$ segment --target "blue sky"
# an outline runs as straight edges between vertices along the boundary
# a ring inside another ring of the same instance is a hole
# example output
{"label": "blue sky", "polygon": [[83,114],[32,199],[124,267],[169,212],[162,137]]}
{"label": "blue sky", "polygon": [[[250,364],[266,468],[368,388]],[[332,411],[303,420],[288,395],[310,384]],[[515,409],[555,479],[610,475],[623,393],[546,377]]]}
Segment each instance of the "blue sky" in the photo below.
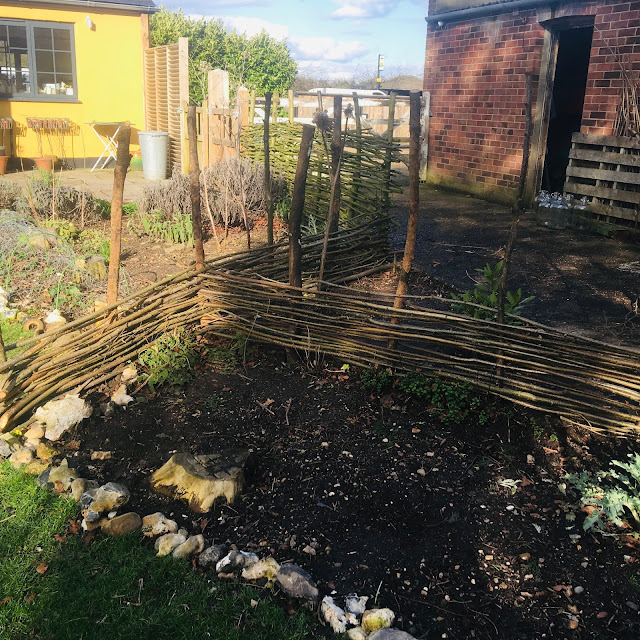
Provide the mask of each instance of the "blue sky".
{"label": "blue sky", "polygon": [[406,73],[422,76],[426,30],[427,0],[327,0],[323,2],[308,0],[156,0],[156,4],[162,4],[172,9],[181,8],[185,14],[221,18],[228,28],[251,35],[263,29],[278,38],[286,38],[290,49],[297,61],[301,72],[312,72],[325,77],[364,77],[375,74],[378,54],[385,55],[385,70],[383,77]]}

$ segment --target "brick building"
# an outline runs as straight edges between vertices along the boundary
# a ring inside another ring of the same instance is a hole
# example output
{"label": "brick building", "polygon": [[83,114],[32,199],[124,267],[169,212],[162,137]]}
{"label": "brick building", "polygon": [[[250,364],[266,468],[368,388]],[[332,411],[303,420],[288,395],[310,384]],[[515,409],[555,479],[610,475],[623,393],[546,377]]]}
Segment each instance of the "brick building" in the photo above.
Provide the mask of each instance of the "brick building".
{"label": "brick building", "polygon": [[492,199],[513,202],[519,182],[525,133],[526,74],[530,71],[532,79],[532,132],[525,194],[529,201],[542,188],[562,190],[572,133],[577,131],[603,136],[612,134],[623,85],[623,73],[637,76],[640,69],[640,0],[621,2],[617,0],[508,0],[489,2],[481,0],[430,0],[425,64],[424,87],[430,94],[428,177],[430,182],[461,189]]}

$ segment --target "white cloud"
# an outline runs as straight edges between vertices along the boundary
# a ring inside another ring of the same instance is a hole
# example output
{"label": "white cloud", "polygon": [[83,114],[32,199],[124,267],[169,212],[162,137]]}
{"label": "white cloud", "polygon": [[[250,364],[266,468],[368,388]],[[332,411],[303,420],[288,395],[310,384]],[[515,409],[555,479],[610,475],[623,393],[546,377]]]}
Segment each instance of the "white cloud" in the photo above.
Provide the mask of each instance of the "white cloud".
{"label": "white cloud", "polygon": [[203,18],[207,20],[222,20],[227,29],[232,29],[241,34],[245,34],[250,37],[261,33],[263,30],[276,39],[281,40],[288,37],[289,30],[288,26],[276,23],[272,23],[258,18],[217,15],[204,15],[190,14],[190,17],[198,19]]}
{"label": "white cloud", "polygon": [[385,16],[393,10],[398,3],[398,0],[378,0],[374,1],[368,0],[333,0],[340,7],[330,14],[332,18],[341,19],[364,19],[377,18]]}
{"label": "white cloud", "polygon": [[289,43],[294,57],[298,60],[318,63],[323,61],[338,62],[347,62],[359,58],[368,53],[368,47],[363,43],[359,41],[348,41],[336,42],[332,37],[315,37],[301,38],[291,37]]}

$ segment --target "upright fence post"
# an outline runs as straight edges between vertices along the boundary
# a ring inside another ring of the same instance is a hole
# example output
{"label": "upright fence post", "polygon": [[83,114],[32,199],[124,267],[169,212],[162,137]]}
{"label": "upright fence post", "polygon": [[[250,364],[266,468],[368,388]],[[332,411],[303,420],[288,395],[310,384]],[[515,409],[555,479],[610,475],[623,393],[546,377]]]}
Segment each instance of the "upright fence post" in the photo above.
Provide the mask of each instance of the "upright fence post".
{"label": "upright fence post", "polygon": [[292,124],[294,123],[295,113],[294,96],[294,92],[292,89],[288,89],[288,115],[289,123]]}
{"label": "upright fence post", "polygon": [[[388,117],[387,141],[389,146],[387,150],[384,167],[385,169],[386,191],[384,195],[384,199],[385,211],[390,207],[390,193],[391,171],[392,148],[395,119],[395,112],[396,94],[392,91],[390,95]],[[418,113],[418,122],[419,120],[419,111]]]}
{"label": "upright fence post", "polygon": [[267,214],[267,245],[273,245],[274,239],[274,230],[273,205],[271,197],[270,149],[270,123],[267,114],[270,113],[272,96],[272,92],[265,92],[265,112],[263,136],[264,146],[264,177],[265,199]]}
{"label": "upright fence post", "polygon": [[191,205],[192,223],[195,248],[196,262],[196,269],[200,269],[204,268],[204,251],[202,237],[202,233],[200,183],[200,174],[198,160],[197,141],[196,110],[196,106],[189,106],[187,122],[188,126],[189,148],[189,164],[190,186]]}
{"label": "upright fence post", "polygon": [[[409,214],[406,239],[402,265],[394,301],[394,309],[400,309],[404,307],[404,297],[407,292],[409,275],[414,257],[418,226],[419,212],[419,180],[420,158],[420,114],[421,108],[419,92],[410,92],[410,125],[409,176]],[[400,318],[395,314],[392,319],[392,324],[397,324]],[[388,345],[395,349],[395,341],[391,340]]]}
{"label": "upright fence post", "polygon": [[0,363],[6,362],[7,358],[6,357],[5,347],[1,331],[0,332]]}
{"label": "upright fence post", "polygon": [[299,150],[297,167],[294,182],[289,220],[289,285],[296,287],[302,287],[301,262],[301,224],[304,206],[306,181],[315,130],[313,125],[303,125],[302,139]]}
{"label": "upright fence post", "polygon": [[342,151],[342,141],[341,137],[342,121],[342,96],[335,96],[333,101],[334,113],[332,139],[331,147],[332,191],[331,211],[329,213],[328,225],[330,233],[335,233],[338,229],[341,193],[339,168]]}
{"label": "upright fence post", "polygon": [[129,150],[131,130],[129,126],[121,126],[118,136],[116,164],[114,172],[114,181],[111,205],[110,225],[111,229],[110,236],[110,255],[107,285],[107,305],[117,302],[120,264],[121,246],[123,193],[127,170],[130,162]]}
{"label": "upright fence post", "polygon": [[189,161],[188,138],[188,128],[187,123],[188,103],[187,99],[180,102],[180,129],[182,138],[180,146],[181,158],[181,167],[183,175],[187,175],[189,171]]}
{"label": "upright fence post", "polygon": [[357,92],[353,92],[354,114],[355,122],[356,144],[356,170],[354,171],[351,186],[351,200],[347,212],[347,217],[351,219],[353,212],[353,204],[357,203],[361,174],[360,170],[362,165],[362,153],[361,140],[362,130],[361,117],[359,103],[359,98]]}

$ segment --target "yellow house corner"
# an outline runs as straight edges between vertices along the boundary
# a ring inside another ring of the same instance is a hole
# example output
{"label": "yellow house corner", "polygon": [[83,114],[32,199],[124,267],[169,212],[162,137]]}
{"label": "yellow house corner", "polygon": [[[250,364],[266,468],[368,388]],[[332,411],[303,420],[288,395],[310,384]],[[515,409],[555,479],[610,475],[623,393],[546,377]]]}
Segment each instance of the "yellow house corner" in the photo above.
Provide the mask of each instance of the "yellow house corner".
{"label": "yellow house corner", "polygon": [[21,2],[0,2],[0,134],[4,134],[0,143],[14,168],[32,168],[36,158],[55,158],[59,166],[74,168],[91,168],[104,151],[106,139],[115,132],[119,123],[131,123],[133,146],[138,144],[137,132],[145,129],[143,51],[149,47],[148,17],[157,10],[152,0],[26,0]]}

